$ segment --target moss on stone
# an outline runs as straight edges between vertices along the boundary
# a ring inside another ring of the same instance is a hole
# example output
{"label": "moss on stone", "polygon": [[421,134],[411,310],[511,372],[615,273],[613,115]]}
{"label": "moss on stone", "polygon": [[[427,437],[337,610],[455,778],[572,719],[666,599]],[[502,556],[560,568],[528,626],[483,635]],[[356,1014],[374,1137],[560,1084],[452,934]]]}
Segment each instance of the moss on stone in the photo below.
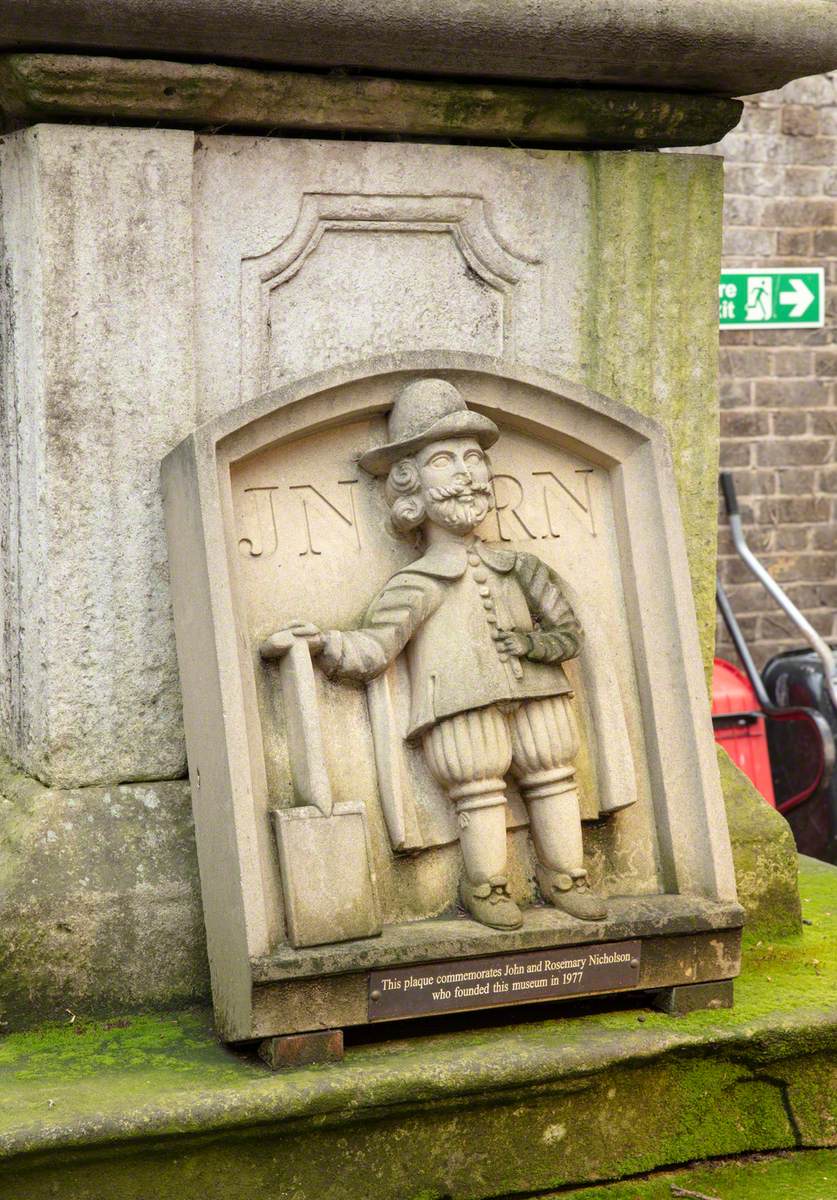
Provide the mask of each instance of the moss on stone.
{"label": "moss on stone", "polygon": [[0,1021],[16,1029],[70,1012],[106,1014],[144,1007],[170,1007],[208,998],[209,984],[188,783],[181,780],[76,789],[49,789],[0,761]]}
{"label": "moss on stone", "polygon": [[735,1009],[694,1013],[682,1018],[633,1009],[539,1020],[350,1048],[344,1062],[271,1075],[253,1056],[217,1046],[205,1011],[58,1025],[0,1041],[0,1147],[9,1157],[0,1195],[46,1200],[56,1185],[67,1200],[200,1197],[204,1200],[254,1192],[324,1200],[366,1199],[373,1178],[376,1200],[485,1197],[613,1179],[692,1159],[837,1141],[835,1050],[837,1046],[837,870],[805,859],[800,867],[807,924],[799,936],[749,941]]}
{"label": "moss on stone", "polygon": [[25,121],[70,116],[93,118],[160,120],[199,128],[217,125],[308,131],[342,131],[505,140],[510,138],[557,144],[628,146],[698,145],[715,142],[739,121],[742,103],[728,97],[588,88],[567,88],[443,80],[423,80],[266,70],[211,64],[53,54],[0,54],[0,111]]}
{"label": "moss on stone", "polygon": [[715,579],[719,426],[717,398],[717,281],[719,273],[723,176],[721,160],[705,156],[601,153],[587,155],[591,208],[595,216],[585,313],[583,382],[659,421],[669,433],[707,678],[711,675],[715,633]]}
{"label": "moss on stone", "polygon": [[[671,1200],[674,1187],[726,1200],[826,1200],[837,1195],[837,1157],[833,1150],[817,1150],[744,1157],[733,1160],[687,1167],[673,1172],[661,1172],[649,1178],[635,1178],[605,1185],[560,1192],[560,1200]],[[559,1200],[559,1193],[542,1193],[531,1200]]]}
{"label": "moss on stone", "polygon": [[786,820],[767,803],[745,774],[736,768],[724,749],[717,747],[722,788],[726,805],[739,899],[747,914],[747,932],[750,937],[773,937],[798,933],[801,927],[801,912],[797,880],[798,862],[793,835]]}

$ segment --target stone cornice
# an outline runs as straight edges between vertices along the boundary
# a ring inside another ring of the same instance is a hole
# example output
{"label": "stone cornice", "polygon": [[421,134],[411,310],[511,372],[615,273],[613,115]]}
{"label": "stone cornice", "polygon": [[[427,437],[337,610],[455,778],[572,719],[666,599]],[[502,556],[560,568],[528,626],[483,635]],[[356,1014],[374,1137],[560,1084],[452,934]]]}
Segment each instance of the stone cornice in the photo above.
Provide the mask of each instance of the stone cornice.
{"label": "stone cornice", "polygon": [[830,0],[615,0],[387,0],[143,0],[5,0],[0,46],[20,50],[71,49],[120,54],[156,54],[171,58],[190,56],[297,67],[344,67],[375,72],[449,75],[742,95],[777,88],[793,78],[823,72],[837,66],[837,5]]}

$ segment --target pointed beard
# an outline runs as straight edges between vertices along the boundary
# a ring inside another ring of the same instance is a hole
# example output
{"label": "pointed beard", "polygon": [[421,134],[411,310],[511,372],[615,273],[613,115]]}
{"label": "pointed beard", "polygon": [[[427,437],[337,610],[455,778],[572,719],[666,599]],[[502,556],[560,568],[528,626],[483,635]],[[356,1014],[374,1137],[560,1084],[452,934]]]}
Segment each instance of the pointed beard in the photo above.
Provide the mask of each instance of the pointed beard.
{"label": "pointed beard", "polygon": [[425,501],[427,516],[433,522],[456,533],[468,533],[480,525],[487,515],[490,507],[490,489],[477,484],[463,495],[459,490],[454,494],[450,494],[453,489],[447,488],[438,488],[430,489]]}

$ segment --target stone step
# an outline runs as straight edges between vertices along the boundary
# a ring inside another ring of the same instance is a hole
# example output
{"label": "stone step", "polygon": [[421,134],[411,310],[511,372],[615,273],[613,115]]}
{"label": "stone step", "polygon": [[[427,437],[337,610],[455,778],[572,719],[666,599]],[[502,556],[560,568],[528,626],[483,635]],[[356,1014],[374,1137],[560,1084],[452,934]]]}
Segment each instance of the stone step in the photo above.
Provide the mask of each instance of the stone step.
{"label": "stone step", "polygon": [[0,1045],[0,1197],[30,1200],[163,1199],[231,1200],[258,1195],[294,1199],[469,1200],[608,1181],[710,1157],[835,1145],[837,1134],[837,869],[803,859],[800,872],[805,922],[802,937],[750,938],[734,1007],[676,1017],[610,999],[582,1010],[539,1006],[512,1016],[452,1017],[445,1031],[398,1027],[391,1041],[350,1040],[344,1061],[271,1073],[253,1050],[233,1051],[217,1044],[205,1009],[90,1022],[80,1013],[64,1025],[8,1036]]}

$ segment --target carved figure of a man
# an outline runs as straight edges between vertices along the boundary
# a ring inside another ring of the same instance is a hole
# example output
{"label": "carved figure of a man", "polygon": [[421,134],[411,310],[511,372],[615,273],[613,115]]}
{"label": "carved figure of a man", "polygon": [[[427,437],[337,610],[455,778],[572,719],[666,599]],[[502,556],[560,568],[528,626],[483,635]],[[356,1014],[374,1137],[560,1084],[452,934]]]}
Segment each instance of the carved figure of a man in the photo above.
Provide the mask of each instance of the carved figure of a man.
{"label": "carved figure of a man", "polygon": [[[305,640],[328,676],[368,682],[404,651],[408,657],[411,687],[410,740],[420,741],[430,770],[455,806],[464,865],[459,897],[479,922],[498,928],[517,928],[523,916],[508,890],[505,776],[512,771],[527,807],[542,896],[556,907],[580,919],[597,920],[607,915],[604,903],[590,892],[583,862],[582,832],[574,764],[579,742],[570,685],[561,664],[579,654],[583,633],[555,573],[535,555],[490,547],[474,535],[492,504],[490,467],[485,452],[500,436],[492,420],[468,409],[459,391],[447,381],[427,377],[406,385],[396,398],[389,417],[390,443],[362,456],[360,466],[375,476],[384,476],[393,525],[401,533],[421,530],[424,554],[394,575],[372,602],[360,629],[325,632],[298,621],[290,629]],[[282,653],[279,637],[262,645],[265,658]]]}

